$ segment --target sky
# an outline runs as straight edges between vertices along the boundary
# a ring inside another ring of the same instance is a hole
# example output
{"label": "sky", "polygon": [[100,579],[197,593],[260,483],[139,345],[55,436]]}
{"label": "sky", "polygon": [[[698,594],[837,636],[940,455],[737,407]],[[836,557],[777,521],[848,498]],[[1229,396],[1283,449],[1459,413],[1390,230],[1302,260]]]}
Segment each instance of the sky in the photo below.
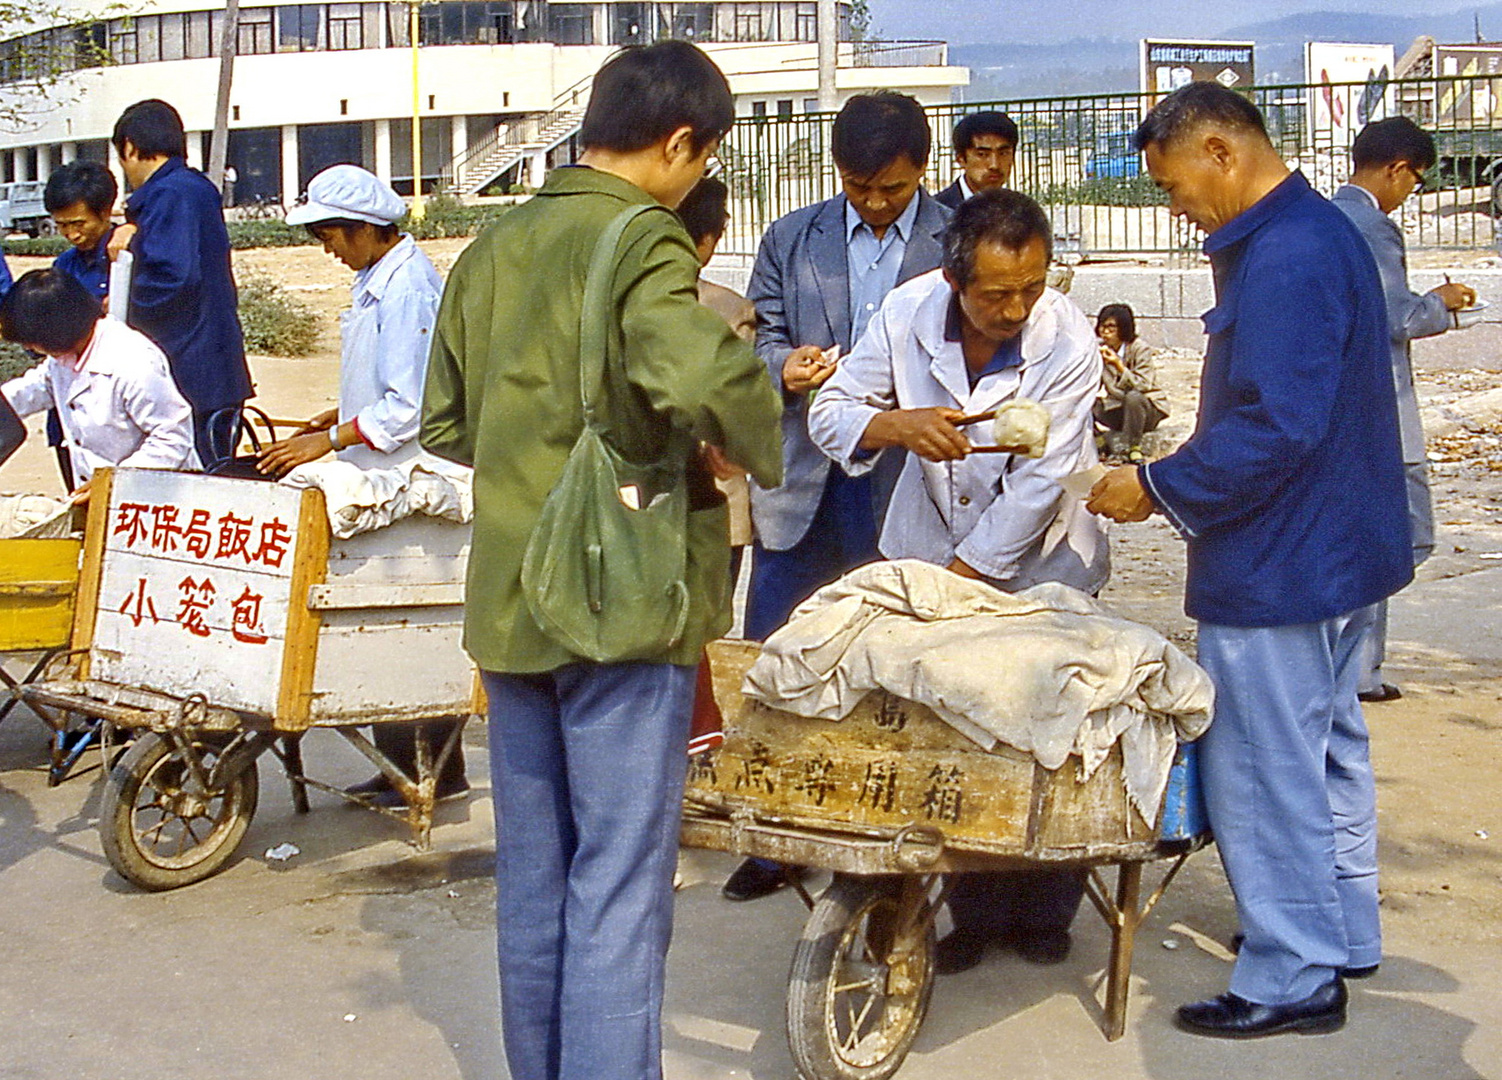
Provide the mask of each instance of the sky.
{"label": "sky", "polygon": [[1189,36],[1212,37],[1229,27],[1240,26],[1304,12],[1340,12],[1411,16],[1449,13],[1468,7],[1453,0],[1176,0],[1065,0],[1064,4],[1015,0],[869,0],[877,37],[905,39],[941,38],[955,44],[1007,41],[1017,43],[1051,43],[1089,37],[1132,39],[1148,36]]}

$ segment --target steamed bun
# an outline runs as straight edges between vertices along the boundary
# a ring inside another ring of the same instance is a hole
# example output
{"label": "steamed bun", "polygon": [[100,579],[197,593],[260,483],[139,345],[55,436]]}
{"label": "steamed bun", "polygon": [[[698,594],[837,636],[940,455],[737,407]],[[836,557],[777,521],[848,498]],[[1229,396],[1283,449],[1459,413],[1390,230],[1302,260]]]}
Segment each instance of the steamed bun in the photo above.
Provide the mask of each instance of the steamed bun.
{"label": "steamed bun", "polygon": [[1050,413],[1042,406],[1031,399],[1019,398],[1004,403],[997,408],[993,424],[993,435],[998,446],[1024,447],[1021,453],[1030,458],[1041,458],[1046,449],[1050,427]]}

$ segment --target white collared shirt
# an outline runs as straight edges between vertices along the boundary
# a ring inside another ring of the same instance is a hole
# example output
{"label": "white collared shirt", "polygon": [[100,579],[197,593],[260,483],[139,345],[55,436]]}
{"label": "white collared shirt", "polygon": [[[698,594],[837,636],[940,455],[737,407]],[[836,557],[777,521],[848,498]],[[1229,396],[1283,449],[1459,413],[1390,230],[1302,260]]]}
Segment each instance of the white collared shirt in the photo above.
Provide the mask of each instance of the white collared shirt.
{"label": "white collared shirt", "polygon": [[201,467],[195,449],[191,409],[172,379],[165,355],[147,336],[117,320],[101,319],[77,371],[70,363],[51,357],[0,387],[1,392],[20,416],[28,416],[56,406],[77,482],[88,481],[98,468],[107,466],[196,471]]}
{"label": "white collared shirt", "polygon": [[377,262],[357,273],[352,286],[352,307],[341,316],[340,424],[354,420],[364,441],[345,448],[337,456],[362,468],[391,467],[420,453],[417,442],[423,388],[431,340],[442,291],[442,279],[410,235],[405,236]]}
{"label": "white collared shirt", "polygon": [[[1110,570],[1104,525],[1058,485],[1061,478],[1097,465],[1092,410],[1100,379],[1099,347],[1090,321],[1069,298],[1049,288],[1034,307],[1021,335],[1022,363],[984,376],[970,387],[961,343],[944,338],[952,291],[938,269],[907,282],[891,292],[866,333],[823,386],[810,407],[808,422],[812,441],[848,473],[857,475],[872,468],[877,456],[861,456],[858,446],[873,416],[884,410],[947,407],[973,415],[1019,397],[1036,401],[1051,412],[1048,446],[1040,459],[1001,454],[974,454],[959,462],[935,463],[909,454],[883,523],[879,547],[887,558],[915,558],[945,566],[956,556],[994,582],[1012,591],[1044,581],[1059,581],[1090,593],[1098,592]],[[988,424],[978,424],[965,429],[973,444],[995,444]]]}
{"label": "white collared shirt", "polygon": [[904,210],[879,240],[847,198],[845,205],[845,219],[852,341],[858,340],[887,295],[897,283],[905,253],[916,223],[921,196],[916,192]]}

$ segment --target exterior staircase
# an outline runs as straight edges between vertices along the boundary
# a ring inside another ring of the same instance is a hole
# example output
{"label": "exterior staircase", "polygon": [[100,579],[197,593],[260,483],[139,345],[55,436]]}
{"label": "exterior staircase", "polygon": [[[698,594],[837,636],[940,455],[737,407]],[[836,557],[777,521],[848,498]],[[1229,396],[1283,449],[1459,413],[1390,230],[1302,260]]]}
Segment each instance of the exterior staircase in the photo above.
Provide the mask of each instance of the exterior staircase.
{"label": "exterior staircase", "polygon": [[447,190],[462,197],[475,195],[514,168],[539,154],[545,154],[565,142],[579,131],[587,107],[591,76],[560,94],[549,112],[530,114],[501,124],[488,136],[471,145],[442,168],[439,180]]}

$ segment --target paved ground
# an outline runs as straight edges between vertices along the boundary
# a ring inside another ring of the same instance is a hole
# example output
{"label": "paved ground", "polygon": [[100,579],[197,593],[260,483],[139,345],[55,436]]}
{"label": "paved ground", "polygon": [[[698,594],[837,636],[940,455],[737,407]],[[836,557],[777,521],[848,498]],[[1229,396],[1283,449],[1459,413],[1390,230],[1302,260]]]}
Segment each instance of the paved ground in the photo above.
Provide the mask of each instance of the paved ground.
{"label": "paved ground", "polygon": [[[497,1042],[490,815],[482,731],[468,733],[474,796],[443,811],[432,855],[415,856],[394,824],[315,795],[312,815],[295,816],[277,772],[263,762],[261,807],[235,863],[214,879],[171,894],[133,892],[110,871],[99,849],[96,772],[47,789],[40,726],[20,713],[0,726],[0,1079],[160,1080],[300,1078],[505,1078]],[[1105,956],[1105,931],[1087,907],[1079,919],[1073,956],[1057,969],[1032,969],[1006,954],[938,985],[929,1018],[901,1078],[1006,1077],[1016,1080],[1275,1078],[1461,1080],[1502,1075],[1502,788],[1495,780],[1502,745],[1502,575],[1502,489],[1484,452],[1440,463],[1441,550],[1394,606],[1394,674],[1408,692],[1403,702],[1369,709],[1381,790],[1387,956],[1378,978],[1353,986],[1352,1024],[1340,1035],[1227,1045],[1178,1034],[1169,1024],[1174,1005],[1224,988],[1235,916],[1213,851],[1198,854],[1142,930],[1127,1037],[1111,1045],[1098,1034],[1095,996]],[[787,967],[804,912],[788,894],[747,906],[723,902],[716,889],[734,860],[695,852],[686,857],[668,989],[666,1051],[668,1080],[789,1080],[782,1015]],[[1108,598],[1180,638],[1188,628],[1178,609],[1183,547],[1160,522],[1115,531],[1117,573]],[[329,357],[309,362],[256,361],[273,412],[315,412],[334,385]],[[1495,359],[1470,357],[1457,348],[1431,344],[1420,360],[1440,394],[1465,372],[1491,386]],[[367,773],[356,754],[332,737],[308,740],[310,770],[341,785]],[[0,483],[47,477],[47,459],[29,446]],[[1189,415],[1191,366],[1181,361],[1175,414]],[[285,864],[266,859],[265,851],[287,841],[301,852]]]}

